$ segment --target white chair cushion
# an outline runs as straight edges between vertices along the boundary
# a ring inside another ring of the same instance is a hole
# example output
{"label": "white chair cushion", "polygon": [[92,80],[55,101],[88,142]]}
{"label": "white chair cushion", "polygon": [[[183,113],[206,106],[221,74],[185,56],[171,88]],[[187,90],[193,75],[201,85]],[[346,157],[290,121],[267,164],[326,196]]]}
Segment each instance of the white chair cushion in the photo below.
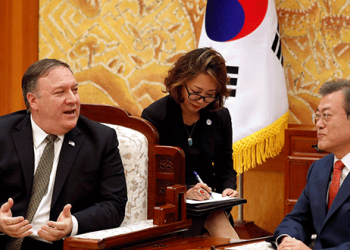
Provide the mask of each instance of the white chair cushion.
{"label": "white chair cushion", "polygon": [[143,220],[147,220],[147,200],[148,178],[148,140],[143,134],[135,130],[118,125],[108,124],[104,124],[116,130],[119,143],[119,149],[124,168],[126,180],[128,201],[126,205],[125,217],[121,227],[138,222]]}
{"label": "white chair cushion", "polygon": [[72,236],[76,238],[87,239],[93,239],[102,240],[102,239],[115,236],[125,234],[142,230],[150,228],[156,227],[156,225],[153,225],[153,220],[145,220],[143,221],[137,222],[126,225],[123,227],[114,228],[91,232],[74,236]]}

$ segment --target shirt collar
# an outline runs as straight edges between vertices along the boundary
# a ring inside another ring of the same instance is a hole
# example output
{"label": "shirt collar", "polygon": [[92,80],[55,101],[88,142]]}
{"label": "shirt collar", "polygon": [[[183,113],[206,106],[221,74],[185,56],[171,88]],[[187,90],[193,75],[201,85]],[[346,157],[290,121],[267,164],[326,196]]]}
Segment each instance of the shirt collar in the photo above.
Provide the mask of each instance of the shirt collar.
{"label": "shirt collar", "polygon": [[[350,170],[350,153],[349,153],[346,155],[341,159],[340,160],[342,161],[346,168]],[[334,155],[334,163],[340,159],[337,159]]]}
{"label": "shirt collar", "polygon": [[[34,121],[31,114],[31,122],[33,135],[33,139],[34,147],[37,148],[43,143],[48,134],[39,127]],[[58,138],[63,141],[64,135],[58,135]]]}

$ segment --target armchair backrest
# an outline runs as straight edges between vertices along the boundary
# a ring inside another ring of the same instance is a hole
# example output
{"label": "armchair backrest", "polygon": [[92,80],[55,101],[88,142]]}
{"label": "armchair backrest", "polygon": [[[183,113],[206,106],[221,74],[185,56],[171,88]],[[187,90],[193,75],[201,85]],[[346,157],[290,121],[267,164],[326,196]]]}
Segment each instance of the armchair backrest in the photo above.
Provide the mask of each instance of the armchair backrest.
{"label": "armchair backrest", "polygon": [[[148,143],[148,169],[148,176],[144,178],[148,180],[147,193],[147,219],[153,219],[153,207],[166,204],[166,190],[168,186],[171,186],[176,184],[185,185],[185,157],[183,151],[177,147],[165,146],[160,146],[159,141],[158,132],[152,124],[142,118],[130,115],[127,111],[121,108],[112,106],[92,104],[81,104],[81,115],[82,115],[92,120],[111,125],[117,125],[116,129],[120,131],[120,137],[124,136],[128,133],[125,128],[127,128],[137,131],[144,135]],[[138,145],[141,147],[145,147],[147,145]],[[123,153],[120,147],[121,153],[122,155]],[[139,173],[141,176],[142,172]]]}
{"label": "armchair backrest", "polygon": [[104,123],[105,125],[114,129],[117,134],[119,144],[118,146],[124,168],[127,188],[127,194],[128,200],[126,206],[124,219],[121,226],[125,226],[135,222],[137,222],[148,219],[147,213],[148,197],[148,164],[149,160],[148,155],[148,140],[142,133],[136,130],[119,125]]}

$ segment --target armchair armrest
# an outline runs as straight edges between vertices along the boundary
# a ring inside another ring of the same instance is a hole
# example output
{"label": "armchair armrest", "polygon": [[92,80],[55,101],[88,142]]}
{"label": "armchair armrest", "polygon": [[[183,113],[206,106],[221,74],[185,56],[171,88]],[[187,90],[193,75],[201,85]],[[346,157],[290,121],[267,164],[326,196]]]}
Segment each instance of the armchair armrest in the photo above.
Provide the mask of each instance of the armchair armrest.
{"label": "armchair armrest", "polygon": [[154,208],[154,218],[153,223],[156,225],[162,225],[180,221],[186,221],[186,202],[185,197],[186,187],[182,185],[177,184],[166,188],[166,205],[158,206]]}
{"label": "armchair armrest", "polygon": [[63,250],[83,250],[100,249],[104,249],[112,247],[117,247],[120,249],[127,247],[133,246],[143,242],[147,240],[147,242],[151,241],[163,236],[186,230],[191,226],[191,219],[186,221],[181,221],[154,227],[134,232],[123,234],[101,239],[84,239],[72,237],[65,239]]}

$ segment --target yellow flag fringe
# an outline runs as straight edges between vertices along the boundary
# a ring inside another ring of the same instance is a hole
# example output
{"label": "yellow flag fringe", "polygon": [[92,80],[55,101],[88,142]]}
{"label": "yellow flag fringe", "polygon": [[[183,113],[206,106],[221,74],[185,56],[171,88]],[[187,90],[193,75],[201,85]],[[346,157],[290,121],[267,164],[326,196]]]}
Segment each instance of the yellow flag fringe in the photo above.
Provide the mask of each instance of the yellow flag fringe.
{"label": "yellow flag fringe", "polygon": [[261,164],[267,160],[265,159],[277,156],[280,152],[284,144],[284,131],[288,125],[288,121],[289,111],[288,111],[273,123],[266,127],[234,143],[232,147],[233,149],[233,166],[237,173],[240,174],[252,168],[256,167],[256,164]]}

